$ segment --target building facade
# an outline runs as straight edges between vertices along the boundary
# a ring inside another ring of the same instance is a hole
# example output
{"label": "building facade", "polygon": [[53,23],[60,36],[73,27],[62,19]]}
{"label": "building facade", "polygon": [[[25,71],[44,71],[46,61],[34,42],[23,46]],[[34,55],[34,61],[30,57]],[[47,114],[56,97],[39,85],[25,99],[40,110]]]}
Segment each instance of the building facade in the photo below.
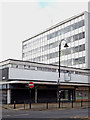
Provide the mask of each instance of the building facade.
{"label": "building facade", "polygon": [[80,14],[72,17],[57,24],[38,34],[22,42],[22,59],[34,62],[44,63],[49,64],[54,64],[58,65],[59,61],[59,43],[61,40],[66,40],[66,43],[67,41],[69,47],[68,48],[64,48],[64,46],[65,42],[63,41],[61,47],[61,65],[66,66],[78,68],[90,68],[90,46],[89,48],[90,40],[90,33],[89,35],[90,29],[90,13],[86,12],[84,12]]}
{"label": "building facade", "polygon": [[[58,88],[59,88],[61,92],[60,97],[61,101],[68,101],[75,100],[73,101],[84,100],[90,100],[89,98],[90,92],[90,83],[88,82],[90,79],[90,70],[79,69],[70,67],[61,66],[61,74],[60,85],[57,84],[58,78],[58,65],[54,65],[37,63],[33,62],[19,60],[9,59],[2,62],[0,62],[0,75],[1,73],[0,82],[0,89],[2,89],[2,103],[9,104],[14,103],[15,100],[17,104],[18,103],[24,103],[24,101],[28,103],[29,102],[36,102],[34,103],[41,102],[58,102]],[[28,85],[31,80],[34,84],[34,88],[31,91],[31,98],[30,95],[30,89],[28,86]]]}

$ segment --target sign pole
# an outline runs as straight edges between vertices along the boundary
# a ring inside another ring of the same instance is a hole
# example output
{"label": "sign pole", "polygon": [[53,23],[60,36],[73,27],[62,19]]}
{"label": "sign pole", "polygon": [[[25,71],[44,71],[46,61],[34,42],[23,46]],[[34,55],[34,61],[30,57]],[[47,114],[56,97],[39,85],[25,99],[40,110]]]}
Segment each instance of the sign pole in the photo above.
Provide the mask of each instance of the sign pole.
{"label": "sign pole", "polygon": [[30,104],[29,105],[31,110],[31,87],[29,93],[30,91]]}
{"label": "sign pole", "polygon": [[29,89],[30,95],[30,108],[31,110],[31,105],[32,101],[31,96],[31,90],[34,86],[33,82],[29,82],[28,87],[29,85],[30,91]]}
{"label": "sign pole", "polygon": [[31,102],[31,88],[30,90],[30,104]]}

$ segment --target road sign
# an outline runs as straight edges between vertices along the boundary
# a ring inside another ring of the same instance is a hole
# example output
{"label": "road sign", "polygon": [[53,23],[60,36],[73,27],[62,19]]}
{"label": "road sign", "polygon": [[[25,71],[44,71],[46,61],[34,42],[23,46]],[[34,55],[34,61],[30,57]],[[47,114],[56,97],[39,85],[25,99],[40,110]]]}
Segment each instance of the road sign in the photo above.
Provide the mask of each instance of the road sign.
{"label": "road sign", "polygon": [[31,88],[35,87],[34,86],[33,82],[29,82],[29,87]]}

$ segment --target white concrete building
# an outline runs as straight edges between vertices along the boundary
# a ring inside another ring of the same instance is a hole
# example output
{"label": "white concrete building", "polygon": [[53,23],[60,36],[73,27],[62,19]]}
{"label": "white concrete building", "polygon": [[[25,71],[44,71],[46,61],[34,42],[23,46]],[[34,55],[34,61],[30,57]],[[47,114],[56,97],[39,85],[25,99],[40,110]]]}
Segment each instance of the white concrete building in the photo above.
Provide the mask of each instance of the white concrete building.
{"label": "white concrete building", "polygon": [[69,46],[68,48],[64,48],[64,42],[62,43],[61,48],[61,65],[66,66],[74,67],[79,68],[90,68],[90,46],[89,48],[90,42],[90,13],[86,12],[84,12],[82,13],[77,15],[63,21],[55,25],[40,33],[22,42],[22,59],[34,62],[44,63],[49,64],[58,64],[59,58],[59,42],[62,40],[66,40]]}
{"label": "white concrete building", "polygon": [[48,102],[57,102],[58,100],[58,89],[60,86],[61,94],[61,100],[71,101],[73,99],[74,101],[79,100],[90,100],[89,96],[90,94],[90,83],[88,82],[90,78],[90,70],[79,69],[70,67],[61,66],[61,76],[60,83],[59,87],[57,83],[58,79],[58,65],[51,65],[32,62],[28,61],[17,60],[11,59],[10,59],[0,62],[0,90],[2,85],[2,102],[5,103],[9,104],[14,102],[15,100],[17,104],[18,103],[22,103],[25,101],[29,102],[30,100],[29,96],[30,94],[28,86],[28,85],[31,80],[34,84],[34,88],[32,90],[31,98],[33,103],[34,101],[35,103],[40,102],[46,102],[48,99]]}

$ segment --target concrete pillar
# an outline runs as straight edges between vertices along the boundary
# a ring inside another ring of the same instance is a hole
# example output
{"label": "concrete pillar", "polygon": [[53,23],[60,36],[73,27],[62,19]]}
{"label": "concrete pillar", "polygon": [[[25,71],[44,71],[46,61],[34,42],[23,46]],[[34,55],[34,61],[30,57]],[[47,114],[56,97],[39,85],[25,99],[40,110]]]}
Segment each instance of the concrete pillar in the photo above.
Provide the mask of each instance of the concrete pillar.
{"label": "concrete pillar", "polygon": [[35,88],[35,103],[39,102],[38,101],[37,94],[37,88]]}
{"label": "concrete pillar", "polygon": [[7,91],[7,104],[10,104],[11,102],[11,90],[9,88]]}

